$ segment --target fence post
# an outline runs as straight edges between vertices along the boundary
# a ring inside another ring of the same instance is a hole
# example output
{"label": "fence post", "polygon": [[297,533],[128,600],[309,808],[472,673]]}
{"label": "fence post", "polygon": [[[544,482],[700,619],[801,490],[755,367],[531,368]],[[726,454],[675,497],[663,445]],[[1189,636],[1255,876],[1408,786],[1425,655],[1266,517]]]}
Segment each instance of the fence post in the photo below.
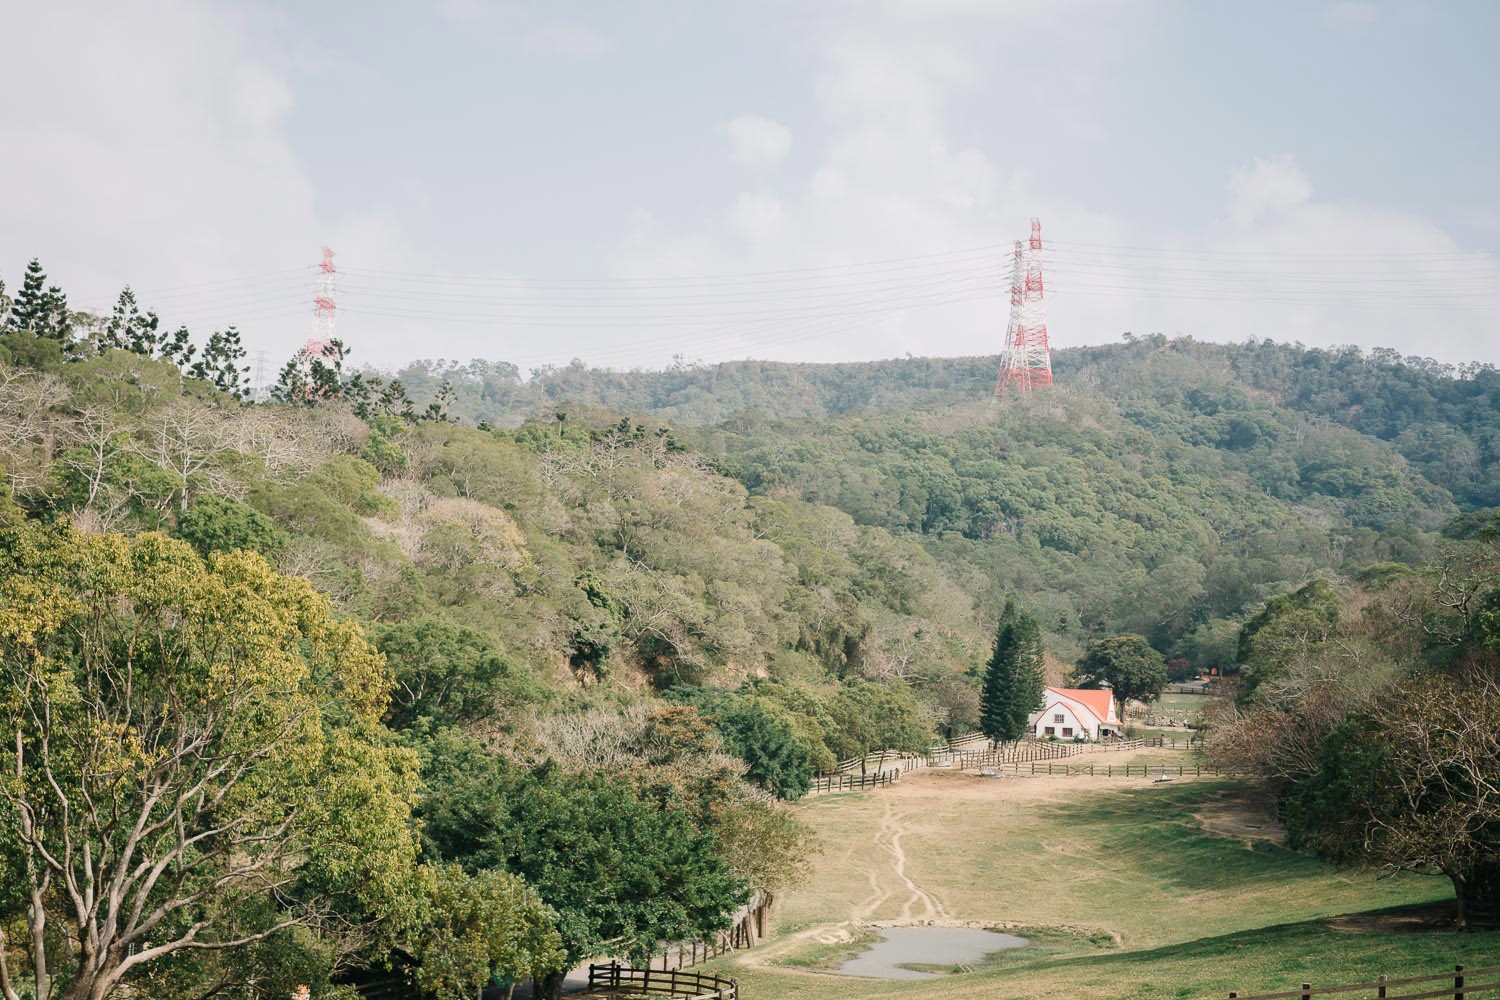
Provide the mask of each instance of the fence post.
{"label": "fence post", "polygon": [[1464,1000],[1465,995],[1464,990],[1465,978],[1462,974],[1465,969],[1464,965],[1460,964],[1455,966],[1454,989],[1454,996],[1455,1000]]}
{"label": "fence post", "polygon": [[1387,996],[1387,988],[1386,984],[1387,976],[1383,974],[1378,977],[1377,984],[1378,982],[1377,1000],[1386,1000]]}
{"label": "fence post", "polygon": [[1230,991],[1229,996],[1230,1000],[1237,1000],[1239,994],[1235,991]]}
{"label": "fence post", "polygon": [[1304,1000],[1310,1000],[1312,993],[1312,987],[1310,983],[1303,983],[1301,995]]}

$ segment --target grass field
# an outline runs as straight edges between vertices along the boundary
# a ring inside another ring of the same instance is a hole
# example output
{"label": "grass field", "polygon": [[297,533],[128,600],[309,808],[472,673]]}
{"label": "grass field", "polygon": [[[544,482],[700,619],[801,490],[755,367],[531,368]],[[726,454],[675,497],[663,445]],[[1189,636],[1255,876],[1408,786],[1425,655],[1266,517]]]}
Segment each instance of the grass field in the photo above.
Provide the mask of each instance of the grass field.
{"label": "grass field", "polygon": [[[807,884],[777,901],[770,941],[719,964],[740,980],[748,1000],[788,996],[818,1000],[853,1000],[896,992],[922,1000],[1022,997],[1207,997],[1279,990],[1306,980],[1329,984],[1376,976],[1438,972],[1458,961],[1473,965],[1500,963],[1500,935],[1410,929],[1399,913],[1352,919],[1344,916],[1447,900],[1448,883],[1416,876],[1379,880],[1365,873],[1341,872],[1279,846],[1279,830],[1248,803],[1239,784],[1205,779],[1153,785],[1141,778],[980,778],[969,774],[933,771],[912,773],[891,789],[813,799],[798,808],[826,845]],[[872,925],[925,923],[994,927],[1019,933],[1035,942],[973,972],[926,981],[882,981],[823,973]]]}
{"label": "grass field", "polygon": [[[1180,739],[1186,739],[1193,734],[1182,723],[1195,721],[1217,701],[1214,697],[1194,694],[1166,693],[1148,707],[1132,701],[1125,721],[1136,735],[1149,736],[1160,735],[1175,736]],[[1148,716],[1156,718],[1157,726],[1147,726],[1145,722]],[[1164,724],[1169,717],[1179,724],[1173,728]]]}

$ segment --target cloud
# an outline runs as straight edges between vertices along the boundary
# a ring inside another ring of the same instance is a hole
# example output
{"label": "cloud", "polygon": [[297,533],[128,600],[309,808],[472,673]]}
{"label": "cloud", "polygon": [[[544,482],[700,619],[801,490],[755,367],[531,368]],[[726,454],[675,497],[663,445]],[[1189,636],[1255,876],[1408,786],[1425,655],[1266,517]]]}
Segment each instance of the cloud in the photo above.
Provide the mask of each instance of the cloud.
{"label": "cloud", "polygon": [[1326,16],[1329,21],[1338,24],[1364,26],[1372,24],[1378,19],[1379,13],[1375,5],[1365,0],[1341,0],[1329,7],[1326,12]]}
{"label": "cloud", "polygon": [[349,257],[399,254],[400,228],[375,206],[351,218],[329,218],[319,210],[316,188],[287,131],[298,98],[282,66],[264,55],[291,47],[266,45],[262,33],[279,25],[253,20],[222,4],[171,0],[141,6],[101,2],[22,6],[7,15],[13,38],[26,38],[0,61],[0,89],[31,98],[0,103],[0,130],[11,154],[0,159],[0,273],[9,278],[35,254],[78,307],[107,309],[127,282],[171,325],[187,323],[199,337],[236,322],[252,345],[267,347],[276,359],[292,352],[310,327],[310,267],[325,242]]}
{"label": "cloud", "polygon": [[726,127],[731,145],[733,159],[737,162],[756,165],[775,165],[785,159],[792,145],[792,134],[786,126],[770,118],[746,114],[732,119]]}
{"label": "cloud", "polygon": [[1291,156],[1285,155],[1274,159],[1258,159],[1249,167],[1236,168],[1231,175],[1229,185],[1231,196],[1228,211],[1230,219],[1237,225],[1248,226],[1268,216],[1279,214],[1306,203],[1311,195],[1311,186],[1306,174],[1298,167]]}
{"label": "cloud", "polygon": [[784,207],[779,199],[772,195],[742,192],[728,214],[728,223],[732,231],[749,241],[763,241],[775,235],[781,228],[785,219]]}
{"label": "cloud", "polygon": [[552,53],[575,58],[595,58],[616,49],[616,41],[585,25],[567,22],[551,22],[535,27],[527,32],[524,39],[526,47],[532,51]]}

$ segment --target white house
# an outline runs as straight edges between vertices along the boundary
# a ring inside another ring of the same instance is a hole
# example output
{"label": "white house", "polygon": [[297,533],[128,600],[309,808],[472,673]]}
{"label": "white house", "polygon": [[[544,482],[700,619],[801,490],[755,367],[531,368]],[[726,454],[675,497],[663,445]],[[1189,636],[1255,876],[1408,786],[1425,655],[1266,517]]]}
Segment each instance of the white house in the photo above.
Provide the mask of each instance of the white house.
{"label": "white house", "polygon": [[1035,737],[1071,740],[1079,737],[1094,740],[1114,734],[1121,728],[1112,691],[1105,689],[1070,689],[1049,687],[1044,688],[1044,710],[1031,716],[1030,720]]}

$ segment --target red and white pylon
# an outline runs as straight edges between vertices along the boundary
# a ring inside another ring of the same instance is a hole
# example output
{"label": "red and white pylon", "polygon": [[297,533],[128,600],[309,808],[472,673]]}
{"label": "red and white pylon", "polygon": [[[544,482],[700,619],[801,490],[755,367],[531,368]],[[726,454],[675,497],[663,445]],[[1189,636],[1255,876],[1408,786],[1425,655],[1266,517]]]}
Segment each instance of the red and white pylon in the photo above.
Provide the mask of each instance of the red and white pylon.
{"label": "red and white pylon", "polygon": [[995,391],[997,397],[1016,390],[1026,395],[1033,387],[1053,385],[1044,303],[1044,284],[1042,260],[1043,245],[1039,220],[1033,219],[1029,244],[1014,243],[1011,294],[1011,311]]}

